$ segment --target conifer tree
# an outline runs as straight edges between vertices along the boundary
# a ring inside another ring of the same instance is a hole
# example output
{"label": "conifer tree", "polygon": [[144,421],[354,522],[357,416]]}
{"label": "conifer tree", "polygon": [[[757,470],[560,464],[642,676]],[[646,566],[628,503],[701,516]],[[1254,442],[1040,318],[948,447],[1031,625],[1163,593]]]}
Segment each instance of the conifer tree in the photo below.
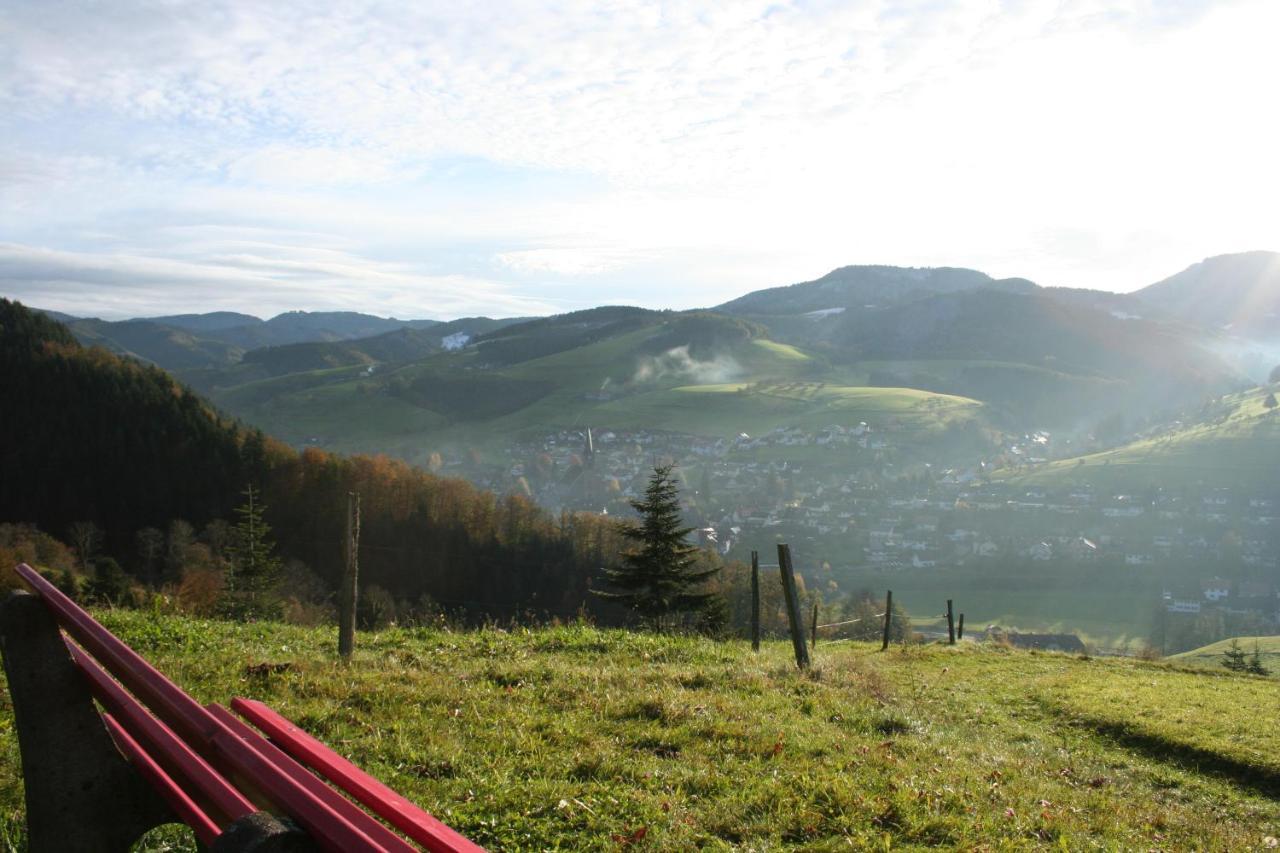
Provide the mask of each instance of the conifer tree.
{"label": "conifer tree", "polygon": [[263,517],[265,507],[257,490],[250,484],[243,493],[246,501],[235,510],[238,518],[231,532],[231,543],[229,549],[230,565],[227,576],[228,605],[237,615],[269,615],[275,604],[274,599],[283,562],[274,552],[275,547],[271,535],[271,529]]}
{"label": "conifer tree", "polygon": [[1259,644],[1255,638],[1255,641],[1253,653],[1246,666],[1246,671],[1252,674],[1268,676],[1270,672],[1262,662]]}
{"label": "conifer tree", "polygon": [[672,464],[655,467],[643,499],[630,502],[640,517],[640,522],[623,528],[622,535],[633,544],[633,548],[623,555],[620,566],[604,569],[605,580],[615,589],[595,592],[601,597],[618,602],[631,609],[657,630],[662,630],[671,616],[682,611],[700,611],[715,597],[712,591],[696,591],[700,585],[719,571],[719,567],[697,568],[697,548],[687,544],[686,538],[693,528],[683,526],[676,484],[672,475]]}
{"label": "conifer tree", "polygon": [[1233,639],[1230,644],[1227,650],[1223,652],[1223,666],[1230,670],[1238,672],[1243,672],[1248,670],[1248,662],[1246,658],[1246,653],[1240,648],[1238,640]]}

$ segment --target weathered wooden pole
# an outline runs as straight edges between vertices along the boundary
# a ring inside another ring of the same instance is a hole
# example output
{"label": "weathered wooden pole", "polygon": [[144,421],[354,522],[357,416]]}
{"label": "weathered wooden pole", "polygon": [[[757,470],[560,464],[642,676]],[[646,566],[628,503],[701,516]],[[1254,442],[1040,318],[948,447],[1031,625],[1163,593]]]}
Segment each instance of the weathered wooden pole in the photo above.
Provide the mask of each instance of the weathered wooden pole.
{"label": "weathered wooden pole", "polygon": [[354,648],[357,600],[358,596],[358,549],[360,522],[360,495],[349,491],[347,505],[345,547],[346,547],[345,568],[340,596],[339,633],[338,648],[340,657],[345,661],[349,660]]}
{"label": "weathered wooden pole", "polygon": [[884,621],[882,651],[887,650],[890,641],[892,617],[892,590],[887,591],[884,617]]}
{"label": "weathered wooden pole", "polygon": [[965,614],[960,612],[959,617],[957,635],[957,639],[963,639],[964,633],[964,622]]}
{"label": "weathered wooden pole", "polygon": [[954,645],[956,640],[954,619],[953,600],[947,599],[947,617],[949,644]]}
{"label": "weathered wooden pole", "polygon": [[801,670],[809,668],[809,657],[803,635],[803,629],[796,586],[789,545],[785,544],[777,544],[781,578],[787,610],[790,630],[797,665]]}
{"label": "weathered wooden pole", "polygon": [[751,634],[753,651],[758,652],[760,647],[760,598],[759,575],[759,554],[754,549],[751,553],[751,594],[752,598],[751,611]]}
{"label": "weathered wooden pole", "polygon": [[815,601],[812,610],[811,637],[811,648],[816,649],[819,607]]}

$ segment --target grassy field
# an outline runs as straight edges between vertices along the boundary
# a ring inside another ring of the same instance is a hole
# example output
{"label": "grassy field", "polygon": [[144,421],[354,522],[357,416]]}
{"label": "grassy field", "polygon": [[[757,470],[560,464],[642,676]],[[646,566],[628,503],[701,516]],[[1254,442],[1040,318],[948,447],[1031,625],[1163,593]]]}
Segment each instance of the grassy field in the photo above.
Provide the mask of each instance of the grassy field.
{"label": "grassy field", "polygon": [[1088,643],[1105,648],[1139,648],[1147,643],[1152,596],[1139,590],[1098,588],[1055,589],[1049,596],[1044,589],[1002,590],[968,589],[964,583],[926,587],[894,582],[895,598],[919,624],[937,621],[934,617],[945,609],[945,600],[949,597],[954,600],[957,613],[964,612],[969,630],[980,630],[993,623],[1007,629],[1033,633],[1075,633]]}
{"label": "grassy field", "polygon": [[[1280,636],[1263,636],[1259,637],[1236,637],[1240,647],[1251,660],[1256,645],[1262,665],[1273,672],[1280,672]],[[1228,639],[1172,656],[1173,660],[1186,664],[1201,665],[1214,668],[1222,668],[1223,654],[1231,647],[1232,640]]]}
{"label": "grassy field", "polygon": [[[237,625],[116,611],[101,619],[203,702],[244,695],[262,699],[490,849],[656,850],[725,849],[918,849],[937,846],[968,850],[1263,849],[1280,830],[1280,734],[1257,720],[1280,702],[1280,682],[1144,662],[1017,652],[998,647],[905,646],[881,654],[872,646],[844,643],[818,647],[812,674],[796,673],[784,643],[769,643],[755,656],[746,644],[569,627],[530,631],[394,630],[361,637],[353,667],[334,663],[332,632],[274,625]],[[10,708],[0,706],[0,844],[22,850],[21,782]],[[284,672],[256,676],[249,667],[265,662],[290,664]],[[172,832],[147,849],[172,849]]]}
{"label": "grassy field", "polygon": [[1174,428],[1158,435],[1103,452],[1054,462],[1026,474],[1005,473],[1026,484],[1051,485],[1090,483],[1105,487],[1137,488],[1155,484],[1168,488],[1198,484],[1232,487],[1262,487],[1274,480],[1274,464],[1280,461],[1280,417],[1262,405],[1269,389],[1261,388],[1225,397],[1212,418]]}

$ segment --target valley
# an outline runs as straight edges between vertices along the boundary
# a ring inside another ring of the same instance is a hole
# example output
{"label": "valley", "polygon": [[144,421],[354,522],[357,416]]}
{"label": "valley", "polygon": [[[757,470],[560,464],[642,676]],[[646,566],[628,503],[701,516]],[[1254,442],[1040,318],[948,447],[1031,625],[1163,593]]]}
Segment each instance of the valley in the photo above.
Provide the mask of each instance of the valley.
{"label": "valley", "polygon": [[[1262,344],[1223,346],[1223,328],[1190,326],[1185,311],[1159,301],[1172,284],[1129,295],[1043,288],[1023,279],[998,281],[971,270],[846,267],[813,282],[755,292],[707,311],[673,312],[611,306],[524,320],[389,321],[358,315],[287,315],[265,322],[243,316],[164,318],[140,323],[167,343],[195,335],[182,359],[161,347],[145,351],[228,413],[298,448],[390,455],[502,494],[526,496],[555,512],[583,510],[627,517],[654,464],[676,463],[686,518],[702,544],[735,561],[788,541],[810,588],[827,597],[893,586],[913,616],[932,620],[942,597],[959,598],[977,623],[1079,633],[1100,646],[1133,650],[1148,642],[1167,617],[1192,622],[1163,637],[1172,650],[1225,631],[1273,624],[1278,607],[1245,601],[1248,583],[1270,588],[1280,550],[1270,509],[1280,497],[1264,459],[1274,458],[1275,420],[1255,379]],[[70,324],[85,342],[109,341],[118,351],[150,340],[133,324]],[[1198,587],[1218,577],[1234,586],[1226,614],[1202,597]],[[1237,270],[1243,262],[1232,256],[1197,267]],[[254,339],[276,341],[266,348],[235,350]],[[1187,612],[1189,600],[1204,603],[1204,614]]]}

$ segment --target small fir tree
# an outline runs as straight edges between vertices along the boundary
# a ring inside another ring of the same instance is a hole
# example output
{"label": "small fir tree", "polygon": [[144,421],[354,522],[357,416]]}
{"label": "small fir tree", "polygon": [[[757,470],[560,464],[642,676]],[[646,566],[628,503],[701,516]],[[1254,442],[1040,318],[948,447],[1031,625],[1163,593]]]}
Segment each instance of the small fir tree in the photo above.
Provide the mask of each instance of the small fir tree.
{"label": "small fir tree", "polygon": [[1269,675],[1270,671],[1263,665],[1260,654],[1260,648],[1256,639],[1255,641],[1255,647],[1246,667],[1246,671],[1252,674],[1261,675]]}
{"label": "small fir tree", "polygon": [[1238,672],[1243,672],[1248,670],[1248,663],[1245,652],[1240,648],[1238,640],[1233,639],[1229,647],[1223,654],[1223,666],[1230,670]]}
{"label": "small fir tree", "polygon": [[719,567],[699,568],[696,548],[687,543],[686,538],[693,528],[683,526],[676,484],[672,475],[672,464],[655,467],[643,499],[630,503],[640,516],[640,522],[623,528],[623,536],[634,544],[634,548],[624,555],[619,566],[604,569],[605,580],[615,589],[595,592],[601,597],[618,602],[631,609],[656,630],[663,630],[673,615],[685,611],[703,611],[716,596],[713,591],[697,591],[700,586],[719,571]]}
{"label": "small fir tree", "polygon": [[226,578],[227,596],[226,606],[231,615],[243,617],[265,617],[275,615],[279,604],[275,599],[283,562],[275,553],[270,528],[263,516],[265,507],[257,490],[250,484],[244,491],[245,503],[235,509],[237,519],[231,530],[230,543],[228,547],[229,565]]}

